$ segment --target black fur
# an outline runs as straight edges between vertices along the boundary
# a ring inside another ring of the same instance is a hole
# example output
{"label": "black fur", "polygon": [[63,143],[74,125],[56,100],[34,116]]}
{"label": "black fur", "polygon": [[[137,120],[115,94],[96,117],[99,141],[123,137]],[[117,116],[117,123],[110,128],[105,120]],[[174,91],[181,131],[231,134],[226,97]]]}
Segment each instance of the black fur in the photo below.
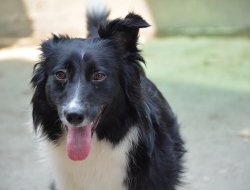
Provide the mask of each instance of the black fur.
{"label": "black fur", "polygon": [[[110,21],[106,20],[108,13],[104,12],[98,16],[88,15],[89,36],[92,38],[83,39],[77,38],[69,38],[68,36],[56,35],[41,44],[42,53],[40,62],[35,65],[34,70],[34,74],[31,82],[35,91],[32,101],[33,109],[33,119],[35,131],[41,130],[43,136],[56,144],[63,131],[60,113],[60,107],[67,101],[70,96],[78,77],[84,89],[81,92],[81,103],[85,105],[86,111],[90,118],[95,117],[101,106],[105,106],[101,119],[95,131],[99,140],[106,139],[111,142],[115,147],[122,140],[132,126],[137,126],[141,134],[139,144],[134,144],[134,148],[129,153],[129,161],[127,171],[127,177],[124,181],[124,185],[130,190],[174,190],[180,183],[180,176],[182,172],[182,158],[185,151],[183,147],[183,142],[180,136],[177,120],[168,104],[155,85],[146,78],[140,62],[144,63],[144,60],[137,48],[139,28],[149,27],[149,24],[138,15],[130,13],[123,19],[117,19]],[[94,73],[101,70],[107,75],[105,80],[101,82],[94,82],[90,79]],[[55,72],[62,69],[66,70],[68,75],[67,81],[60,81],[55,78]],[[92,30],[101,22],[98,31],[99,37],[92,37],[97,35]]]}

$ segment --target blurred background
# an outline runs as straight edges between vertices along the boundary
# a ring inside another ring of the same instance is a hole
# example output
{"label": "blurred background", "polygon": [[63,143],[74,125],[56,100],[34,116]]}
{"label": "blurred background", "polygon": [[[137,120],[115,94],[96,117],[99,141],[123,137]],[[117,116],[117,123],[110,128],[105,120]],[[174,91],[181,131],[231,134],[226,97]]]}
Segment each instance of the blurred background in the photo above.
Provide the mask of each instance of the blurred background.
{"label": "blurred background", "polygon": [[[129,10],[140,14],[151,24],[150,28],[142,29],[140,33],[141,48],[147,64],[146,71],[147,75],[159,88],[169,102],[179,119],[181,126],[181,132],[186,142],[187,153],[185,159],[186,172],[183,177],[186,185],[179,190],[250,190],[250,64],[250,0],[174,0],[106,0],[107,6],[111,11],[110,18],[125,17]],[[38,48],[41,41],[50,37],[52,32],[67,34],[73,37],[85,37],[87,33],[86,28],[86,0],[0,0],[0,142],[0,190],[46,190],[50,181],[50,175],[44,167],[36,150],[37,143],[30,133],[26,123],[30,118],[30,100],[33,94],[29,83],[32,73],[32,68],[39,58],[39,52]]]}

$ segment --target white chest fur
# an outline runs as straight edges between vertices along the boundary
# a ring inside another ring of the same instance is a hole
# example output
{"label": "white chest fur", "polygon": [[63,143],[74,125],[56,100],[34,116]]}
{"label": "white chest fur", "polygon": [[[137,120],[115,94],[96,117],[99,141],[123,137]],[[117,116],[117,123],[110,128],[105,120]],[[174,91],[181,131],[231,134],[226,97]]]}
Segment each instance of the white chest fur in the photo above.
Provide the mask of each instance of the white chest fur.
{"label": "white chest fur", "polygon": [[123,183],[124,179],[126,178],[128,159],[127,153],[128,154],[132,147],[132,142],[137,143],[139,134],[138,133],[138,128],[134,127],[133,126],[124,139],[117,146],[113,147],[111,143],[105,140],[101,141],[98,141],[96,135],[94,134],[91,141],[91,148],[90,152],[88,156],[85,160],[81,161],[73,161],[68,158],[66,150],[66,133],[62,138],[59,146],[55,146],[48,142],[43,142],[45,143],[42,147],[44,153],[47,159],[52,172],[53,177],[57,185],[58,190],[127,190]]}

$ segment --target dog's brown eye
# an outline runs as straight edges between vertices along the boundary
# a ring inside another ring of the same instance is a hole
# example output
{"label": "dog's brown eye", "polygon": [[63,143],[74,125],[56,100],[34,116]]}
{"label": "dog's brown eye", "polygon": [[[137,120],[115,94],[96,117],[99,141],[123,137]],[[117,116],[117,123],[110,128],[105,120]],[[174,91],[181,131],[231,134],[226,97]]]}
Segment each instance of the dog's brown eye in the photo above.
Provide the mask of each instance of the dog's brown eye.
{"label": "dog's brown eye", "polygon": [[56,74],[57,78],[61,79],[65,79],[66,78],[66,74],[64,72],[60,71],[59,70]]}
{"label": "dog's brown eye", "polygon": [[94,80],[103,80],[105,76],[105,74],[101,73],[97,73],[94,78]]}

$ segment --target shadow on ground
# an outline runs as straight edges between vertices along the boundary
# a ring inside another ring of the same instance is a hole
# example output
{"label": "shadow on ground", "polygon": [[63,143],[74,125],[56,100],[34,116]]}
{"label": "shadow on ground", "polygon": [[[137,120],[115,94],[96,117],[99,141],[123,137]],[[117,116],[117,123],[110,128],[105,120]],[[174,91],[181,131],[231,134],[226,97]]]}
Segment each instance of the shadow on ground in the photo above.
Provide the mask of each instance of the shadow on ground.
{"label": "shadow on ground", "polygon": [[244,128],[249,128],[250,118],[249,119],[250,107],[250,98],[249,94],[237,92],[233,92],[228,90],[221,90],[214,88],[208,88],[195,85],[191,85],[174,83],[158,83],[160,89],[171,104],[178,117],[181,128],[182,134],[186,142],[186,147],[188,151],[186,157],[186,177],[187,185],[182,189],[189,190],[212,190],[216,189],[225,190],[233,190],[237,189],[246,190],[250,189],[249,181],[250,171],[250,154],[249,150],[250,146],[250,141],[241,137],[238,133]]}

